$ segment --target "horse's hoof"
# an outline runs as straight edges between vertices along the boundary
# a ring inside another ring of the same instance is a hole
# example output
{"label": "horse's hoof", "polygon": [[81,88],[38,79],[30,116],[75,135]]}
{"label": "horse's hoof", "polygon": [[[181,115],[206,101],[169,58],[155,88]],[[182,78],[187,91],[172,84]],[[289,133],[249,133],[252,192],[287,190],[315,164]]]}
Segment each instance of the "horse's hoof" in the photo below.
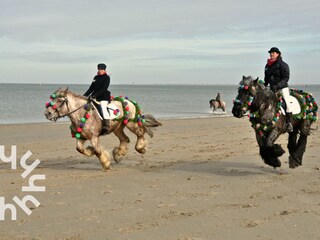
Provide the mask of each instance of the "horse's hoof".
{"label": "horse's hoof", "polygon": [[279,159],[275,158],[271,158],[273,159],[268,159],[264,161],[265,163],[266,164],[275,168],[280,167],[281,167],[281,163]]}
{"label": "horse's hoof", "polygon": [[146,149],[144,148],[140,148],[142,149],[137,149],[135,150],[141,154],[145,154],[146,153]]}
{"label": "horse's hoof", "polygon": [[118,157],[114,157],[115,162],[118,164],[121,162],[122,158]]}
{"label": "horse's hoof", "polygon": [[274,154],[277,158],[278,157],[282,156],[285,152],[285,150],[280,146],[282,145],[276,144],[274,146]]}
{"label": "horse's hoof", "polygon": [[293,156],[289,156],[289,168],[293,168],[292,169],[297,167],[303,164],[302,163],[302,162],[297,159]]}
{"label": "horse's hoof", "polygon": [[110,170],[110,162],[109,164],[103,165],[103,171],[107,171]]}
{"label": "horse's hoof", "polygon": [[113,157],[116,163],[119,164],[121,161],[123,157],[124,156],[119,155],[118,152],[118,148],[114,148],[112,154],[113,152]]}
{"label": "horse's hoof", "polygon": [[280,160],[277,159],[277,160],[272,163],[272,165],[274,168],[281,167],[281,163]]}

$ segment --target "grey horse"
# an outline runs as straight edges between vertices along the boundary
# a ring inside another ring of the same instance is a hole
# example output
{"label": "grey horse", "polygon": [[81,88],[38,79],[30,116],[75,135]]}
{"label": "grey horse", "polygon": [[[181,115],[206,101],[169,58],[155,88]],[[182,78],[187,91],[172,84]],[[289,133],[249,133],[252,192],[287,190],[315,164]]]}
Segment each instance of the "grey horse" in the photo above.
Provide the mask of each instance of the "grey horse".
{"label": "grey horse", "polygon": [[[281,109],[281,96],[273,92],[266,87],[264,85],[262,80],[254,79],[250,76],[247,77],[243,76],[239,86],[238,94],[234,102],[232,112],[235,117],[239,118],[243,117],[246,112],[249,111],[250,122],[252,123],[252,127],[255,129],[256,137],[260,150],[260,154],[265,163],[275,168],[281,166],[281,162],[279,161],[278,157],[282,156],[285,151],[279,144],[275,144],[275,142],[281,134],[286,133],[285,115]],[[289,168],[295,168],[302,165],[302,159],[306,148],[308,135],[310,134],[312,123],[317,120],[317,113],[318,107],[311,94],[298,90],[291,89],[291,95],[295,95],[298,100],[301,107],[301,113],[293,115],[293,132],[289,132],[288,148],[290,156],[289,157]]]}
{"label": "grey horse", "polygon": [[[72,135],[76,140],[76,147],[77,151],[86,156],[92,156],[94,155],[98,157],[104,171],[110,168],[110,157],[108,152],[102,148],[99,139],[100,136],[104,134],[102,130],[102,121],[97,110],[87,98],[72,92],[67,89],[57,89],[52,95],[52,100],[46,104],[45,117],[51,121],[56,121],[60,118],[66,116],[70,118],[71,122],[71,126],[70,127]],[[136,151],[142,154],[146,153],[146,148],[147,142],[144,136],[146,132],[150,137],[153,137],[153,130],[151,129],[163,125],[151,115],[139,115],[136,102],[121,98],[121,101],[113,101],[119,110],[117,119],[111,121],[109,133],[113,132],[120,141],[120,145],[113,150],[113,158],[118,164],[128,151],[128,144],[130,141],[128,137],[124,132],[125,127],[137,136],[137,139],[135,147]],[[88,139],[91,143],[91,146],[84,146],[84,144]]]}

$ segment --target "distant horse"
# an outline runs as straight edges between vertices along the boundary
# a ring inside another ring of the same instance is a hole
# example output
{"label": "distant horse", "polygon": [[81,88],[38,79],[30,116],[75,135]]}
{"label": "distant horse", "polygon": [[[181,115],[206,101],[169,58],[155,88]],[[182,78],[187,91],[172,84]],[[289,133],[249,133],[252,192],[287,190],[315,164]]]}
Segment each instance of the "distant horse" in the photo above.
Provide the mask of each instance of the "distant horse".
{"label": "distant horse", "polygon": [[220,100],[220,102],[214,99],[211,99],[209,102],[210,108],[213,108],[213,113],[216,109],[220,109],[219,108],[223,110],[225,113],[226,106],[225,102]]}
{"label": "distant horse", "polygon": [[[96,108],[86,97],[73,93],[67,89],[63,90],[58,88],[51,96],[51,102],[46,103],[45,117],[51,121],[56,121],[62,117],[68,116],[71,121],[70,129],[73,137],[76,138],[76,147],[77,151],[86,156],[91,156],[96,155],[99,159],[103,169],[106,170],[110,168],[110,157],[108,152],[101,147],[99,140],[99,136],[103,135],[102,126],[102,121]],[[110,128],[109,133],[112,132],[116,135],[120,142],[120,145],[113,150],[113,157],[116,162],[119,163],[123,157],[127,154],[129,139],[123,130],[126,127],[137,136],[137,141],[135,147],[136,151],[142,154],[146,153],[146,146],[147,142],[143,134],[147,133],[151,137],[153,137],[153,130],[151,129],[162,125],[151,115],[142,115],[141,111],[135,101],[131,101],[126,98],[120,97],[112,101],[118,109],[112,109],[117,116],[117,118],[110,121]],[[85,147],[84,144],[86,140],[90,141],[92,146]]]}
{"label": "distant horse", "polygon": [[[246,112],[250,111],[249,117],[256,134],[256,138],[260,149],[260,154],[265,163],[275,168],[282,166],[278,158],[285,152],[281,146],[275,143],[279,136],[286,132],[285,112],[282,108],[282,95],[274,93],[264,86],[263,81],[258,79],[254,80],[251,76],[246,77],[244,75],[239,87],[238,94],[235,100],[232,112],[235,117],[239,118],[243,117]],[[318,107],[311,94],[298,90],[291,89],[292,102],[296,102],[296,112],[293,112],[293,132],[289,133],[288,147],[289,151],[289,168],[295,168],[302,164],[302,159],[306,148],[308,135],[310,134],[312,123],[317,120],[317,113]]]}

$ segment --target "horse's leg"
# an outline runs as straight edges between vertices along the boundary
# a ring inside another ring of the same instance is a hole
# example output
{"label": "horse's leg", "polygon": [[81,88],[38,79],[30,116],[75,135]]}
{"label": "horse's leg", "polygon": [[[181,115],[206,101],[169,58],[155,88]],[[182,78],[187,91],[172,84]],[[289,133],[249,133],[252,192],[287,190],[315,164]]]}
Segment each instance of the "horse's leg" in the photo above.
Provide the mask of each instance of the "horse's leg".
{"label": "horse's leg", "polygon": [[94,155],[95,154],[94,149],[92,146],[84,147],[84,143],[86,140],[81,139],[77,139],[76,142],[76,147],[77,151],[84,155],[89,157]]}
{"label": "horse's leg", "polygon": [[297,147],[297,140],[298,132],[299,131],[295,130],[294,131],[289,133],[288,145],[287,145],[290,155],[291,155],[296,151]]}
{"label": "horse's leg", "polygon": [[278,144],[274,144],[274,143],[278,137],[279,137],[280,133],[277,129],[273,129],[266,140],[264,141],[260,135],[256,131],[256,136],[260,149],[260,154],[265,163],[275,168],[281,166],[281,163],[278,158],[279,157],[285,152],[282,147]]}
{"label": "horse's leg", "polygon": [[110,167],[110,158],[109,154],[106,150],[102,149],[99,142],[99,138],[97,137],[92,137],[91,141],[90,139],[93,149],[94,149],[94,153],[99,159],[102,166],[103,170],[108,170]]}
{"label": "horse's leg", "polygon": [[307,143],[307,137],[309,136],[301,133],[300,137],[299,137],[296,149],[291,153],[290,151],[289,162],[289,167],[291,168],[295,168],[301,165],[302,165],[302,161],[303,155],[305,151]]}
{"label": "horse's leg", "polygon": [[259,146],[259,152],[261,157],[265,164],[275,167],[277,167],[281,166],[281,162],[273,157],[270,156],[270,154],[268,154],[268,146],[267,148],[264,140],[256,130],[256,139]]}
{"label": "horse's leg", "polygon": [[[288,146],[290,154],[289,159],[289,167],[291,168],[295,168],[301,165],[302,165],[302,161],[303,155],[305,151],[307,143],[307,138],[310,133],[311,123],[309,120],[303,120],[300,126],[300,129],[296,129],[291,133],[289,133],[289,139]],[[298,139],[298,135],[299,131],[300,130],[300,136]]]}
{"label": "horse's leg", "polygon": [[144,128],[139,126],[137,123],[131,123],[127,124],[128,129],[137,136],[137,141],[135,147],[136,151],[142,154],[144,154],[146,152],[147,142],[144,136],[145,132]]}
{"label": "horse's leg", "polygon": [[282,156],[285,152],[285,150],[279,144],[275,144],[275,142],[279,137],[281,134],[281,133],[278,128],[276,128],[272,130],[267,139],[266,143],[266,147],[269,148],[270,154],[276,157],[278,157]]}
{"label": "horse's leg", "polygon": [[137,141],[135,147],[136,151],[142,154],[144,154],[146,152],[147,142],[144,136],[144,134],[140,135],[137,135]]}
{"label": "horse's leg", "polygon": [[274,128],[269,134],[266,140],[266,147],[273,147],[275,142],[280,135],[281,134],[277,128]]}
{"label": "horse's leg", "polygon": [[123,130],[125,126],[126,125],[122,124],[112,132],[119,138],[120,143],[119,147],[114,148],[113,151],[113,157],[116,162],[118,164],[127,153],[128,151],[128,144],[130,141],[128,137],[124,132]]}

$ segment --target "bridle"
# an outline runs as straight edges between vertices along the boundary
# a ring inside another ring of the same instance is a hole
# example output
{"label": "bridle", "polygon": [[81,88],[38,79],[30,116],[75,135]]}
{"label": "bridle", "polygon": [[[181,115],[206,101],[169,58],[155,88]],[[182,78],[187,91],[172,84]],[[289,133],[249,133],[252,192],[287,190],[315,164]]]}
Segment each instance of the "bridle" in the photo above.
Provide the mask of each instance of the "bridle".
{"label": "bridle", "polygon": [[236,105],[240,108],[241,108],[242,113],[244,114],[249,110],[252,103],[254,99],[254,96],[251,91],[253,87],[254,86],[240,85],[239,88],[239,90],[243,90],[247,92],[246,94],[247,96],[246,100],[243,102],[240,100],[236,98],[234,101],[234,105]]}
{"label": "bridle", "polygon": [[[74,110],[70,111],[69,105],[68,102],[68,98],[65,96],[58,96],[58,98],[62,98],[63,97],[64,99],[61,104],[57,107],[56,102],[55,104],[52,100],[49,104],[49,102],[46,103],[46,107],[48,108],[51,107],[55,110],[54,113],[51,118],[48,118],[48,120],[56,119],[57,120],[64,117],[69,116],[74,113],[81,109],[82,108],[87,104],[91,101],[89,101]],[[66,114],[60,115],[60,111],[65,104],[66,104],[68,110]],[[52,94],[51,97],[53,99],[57,98],[55,94]]]}

